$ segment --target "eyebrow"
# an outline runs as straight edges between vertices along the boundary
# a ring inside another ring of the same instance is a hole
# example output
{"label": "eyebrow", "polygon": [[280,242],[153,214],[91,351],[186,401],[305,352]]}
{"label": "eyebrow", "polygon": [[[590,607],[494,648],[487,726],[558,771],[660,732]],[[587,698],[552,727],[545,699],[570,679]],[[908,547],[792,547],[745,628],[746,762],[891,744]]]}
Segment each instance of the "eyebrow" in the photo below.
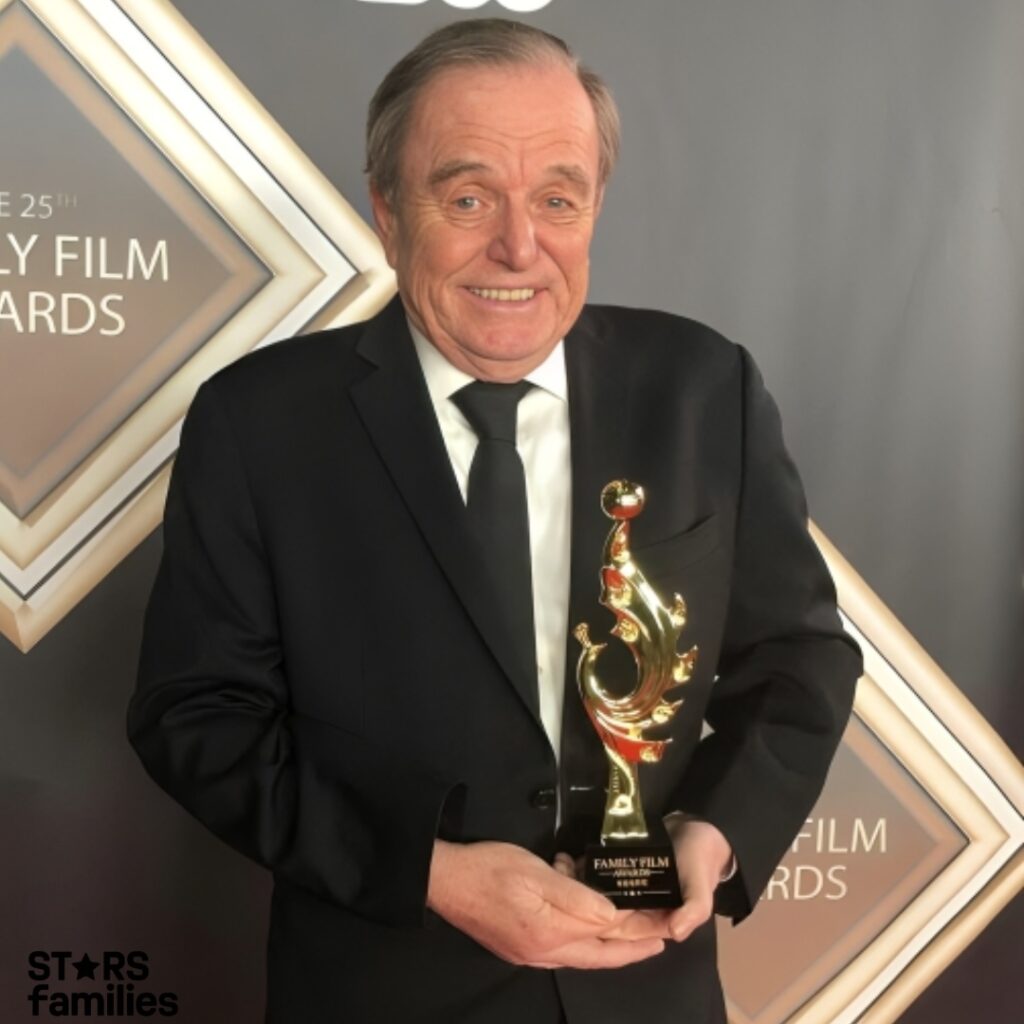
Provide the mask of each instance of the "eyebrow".
{"label": "eyebrow", "polygon": [[[462,175],[489,170],[488,164],[477,161],[454,160],[443,164],[429,174],[428,183],[430,187],[435,187]],[[547,169],[549,174],[565,179],[583,191],[589,189],[591,185],[590,178],[582,168],[573,164],[554,164]]]}
{"label": "eyebrow", "polygon": [[591,181],[589,177],[583,169],[577,165],[558,164],[550,167],[549,171],[554,172],[556,175],[564,178],[581,189],[586,190],[591,186]]}
{"label": "eyebrow", "polygon": [[486,170],[488,166],[480,162],[474,162],[459,160],[456,160],[443,164],[432,172],[428,178],[428,185],[433,186],[441,184],[463,174]]}

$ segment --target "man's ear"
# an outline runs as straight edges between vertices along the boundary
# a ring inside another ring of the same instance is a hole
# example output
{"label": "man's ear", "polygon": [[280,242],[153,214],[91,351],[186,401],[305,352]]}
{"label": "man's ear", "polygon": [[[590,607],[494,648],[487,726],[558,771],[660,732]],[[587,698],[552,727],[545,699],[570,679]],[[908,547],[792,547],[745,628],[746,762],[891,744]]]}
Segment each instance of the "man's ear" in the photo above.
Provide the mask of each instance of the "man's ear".
{"label": "man's ear", "polygon": [[595,223],[601,212],[605,193],[605,184],[601,183],[597,188],[594,204],[594,214],[593,219]]}
{"label": "man's ear", "polygon": [[396,269],[395,251],[397,228],[397,219],[395,213],[390,204],[376,185],[370,184],[370,191],[371,206],[375,230],[384,250],[389,266]]}

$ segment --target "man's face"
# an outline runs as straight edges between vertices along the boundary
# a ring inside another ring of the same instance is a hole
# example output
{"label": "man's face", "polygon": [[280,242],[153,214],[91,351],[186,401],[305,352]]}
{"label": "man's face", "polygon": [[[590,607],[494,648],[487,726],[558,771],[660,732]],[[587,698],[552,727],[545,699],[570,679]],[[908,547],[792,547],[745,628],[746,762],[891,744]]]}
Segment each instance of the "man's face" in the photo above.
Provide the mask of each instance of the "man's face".
{"label": "man's face", "polygon": [[592,105],[572,71],[560,66],[449,69],[430,82],[416,100],[401,157],[399,193],[393,209],[376,191],[371,195],[378,231],[412,321],[453,364],[480,379],[515,381],[544,360],[577,318],[587,293],[589,246],[603,193],[598,183],[599,141]]}

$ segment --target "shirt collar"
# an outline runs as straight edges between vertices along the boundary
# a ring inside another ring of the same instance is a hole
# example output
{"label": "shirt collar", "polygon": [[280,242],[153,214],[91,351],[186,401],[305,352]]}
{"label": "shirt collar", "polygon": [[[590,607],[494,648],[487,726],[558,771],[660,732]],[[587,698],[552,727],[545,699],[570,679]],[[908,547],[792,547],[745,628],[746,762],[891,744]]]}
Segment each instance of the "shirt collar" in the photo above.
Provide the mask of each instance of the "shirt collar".
{"label": "shirt collar", "polygon": [[[407,319],[408,325],[432,401],[436,406],[474,380],[472,376],[453,366],[441,352]],[[527,374],[525,379],[557,398],[566,401],[568,393],[563,342],[561,338],[544,361]]]}

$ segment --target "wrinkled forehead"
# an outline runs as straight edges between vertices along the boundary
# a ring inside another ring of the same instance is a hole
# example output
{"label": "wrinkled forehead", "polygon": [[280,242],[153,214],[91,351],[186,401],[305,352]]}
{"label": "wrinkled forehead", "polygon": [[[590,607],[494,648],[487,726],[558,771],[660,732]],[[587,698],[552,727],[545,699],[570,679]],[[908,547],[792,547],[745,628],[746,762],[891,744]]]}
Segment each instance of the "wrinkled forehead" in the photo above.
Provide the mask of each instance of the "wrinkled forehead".
{"label": "wrinkled forehead", "polygon": [[464,67],[442,70],[423,86],[413,104],[402,145],[401,164],[403,177],[411,170],[417,177],[434,174],[439,166],[506,153],[530,154],[540,160],[575,164],[595,170],[599,155],[598,129],[592,103],[572,68],[554,60],[540,63]]}

